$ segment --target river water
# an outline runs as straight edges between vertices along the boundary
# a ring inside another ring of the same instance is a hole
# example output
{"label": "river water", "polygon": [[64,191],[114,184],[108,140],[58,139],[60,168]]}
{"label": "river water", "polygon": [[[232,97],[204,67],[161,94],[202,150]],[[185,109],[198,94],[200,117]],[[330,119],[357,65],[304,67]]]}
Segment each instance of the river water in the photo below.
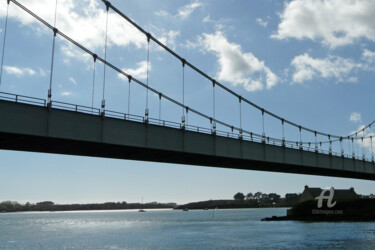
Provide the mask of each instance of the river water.
{"label": "river water", "polygon": [[245,209],[184,211],[164,210],[149,210],[143,214],[136,211],[98,211],[14,213],[0,214],[0,249],[125,249],[222,249],[232,248],[239,249],[257,249],[262,248],[283,249],[287,248],[310,249],[375,249],[375,223],[311,223],[282,221],[276,222],[261,222],[260,218],[276,215],[285,215],[286,208],[267,208],[263,209]]}

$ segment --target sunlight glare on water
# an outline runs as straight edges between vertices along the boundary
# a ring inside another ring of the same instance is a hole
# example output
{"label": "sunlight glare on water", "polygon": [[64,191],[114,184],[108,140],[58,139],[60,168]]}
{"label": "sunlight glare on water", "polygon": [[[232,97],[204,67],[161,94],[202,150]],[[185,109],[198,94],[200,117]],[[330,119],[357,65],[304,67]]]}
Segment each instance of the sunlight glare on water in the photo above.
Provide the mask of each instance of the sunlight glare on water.
{"label": "sunlight glare on water", "polygon": [[261,222],[260,218],[276,215],[285,215],[286,208],[266,208],[262,209],[200,210],[186,212],[178,210],[148,210],[145,214],[134,210],[130,211],[98,211],[14,213],[0,214],[0,248],[33,249],[47,248],[52,249],[71,248],[108,249],[141,248],[166,248],[181,249],[192,248],[196,249],[219,248],[272,248],[276,249],[295,248],[315,249],[322,248],[342,248],[375,249],[375,223],[370,222],[362,223],[311,223],[282,221],[278,222]]}

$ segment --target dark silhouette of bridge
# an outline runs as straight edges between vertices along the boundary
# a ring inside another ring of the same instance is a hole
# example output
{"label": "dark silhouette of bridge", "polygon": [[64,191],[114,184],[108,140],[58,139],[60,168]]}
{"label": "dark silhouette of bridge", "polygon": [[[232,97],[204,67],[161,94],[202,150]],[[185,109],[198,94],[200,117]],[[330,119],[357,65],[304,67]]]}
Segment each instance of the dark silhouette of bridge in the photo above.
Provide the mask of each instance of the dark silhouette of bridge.
{"label": "dark silhouette of bridge", "polygon": [[[108,27],[108,11],[114,11],[144,34],[148,42],[147,65],[149,64],[149,42],[154,42],[180,61],[183,69],[182,87],[182,103],[149,86],[148,75],[145,83],[133,77],[106,60],[107,42],[107,33],[105,39],[105,52],[102,58],[57,29],[56,24],[51,25],[15,0],[8,0],[6,5],[14,4],[53,31],[53,38],[50,79],[47,99],[43,99],[4,92],[0,92],[0,149],[90,156],[196,165],[241,169],[353,178],[375,180],[375,165],[373,152],[371,128],[373,122],[354,133],[343,136],[330,134],[308,128],[283,118],[257,105],[218,82],[163,44],[107,1],[103,1],[107,12],[106,31]],[[96,62],[104,63],[103,98],[100,108],[85,106],[56,101],[52,97],[55,39],[58,35],[92,56],[94,65],[93,80],[94,85]],[[129,107],[126,113],[106,109],[105,100],[106,67],[113,69],[127,78],[129,83],[129,91],[128,102],[130,98],[130,84],[137,84],[147,89],[145,116],[130,114]],[[213,93],[212,117],[186,105],[184,89],[184,67],[190,68],[207,79],[212,86]],[[240,113],[239,127],[216,119],[215,88],[221,88],[238,100]],[[160,102],[163,99],[181,108],[182,112],[181,120],[177,122],[167,121],[160,118],[153,118],[149,113],[148,92],[157,94]],[[247,130],[242,127],[242,105],[259,110],[262,116],[263,133],[259,134]],[[280,122],[282,134],[279,138],[266,136],[264,125],[264,116],[269,116]],[[190,112],[209,121],[210,129],[186,123],[186,117]],[[286,140],[284,133],[284,125],[295,127],[299,134],[299,141]],[[2,71],[6,48],[7,14],[5,24],[0,79],[1,84]],[[311,134],[314,141],[302,141],[302,132]],[[362,156],[355,151],[354,143],[362,143]],[[369,153],[363,145],[364,141],[371,145]],[[349,144],[349,150],[344,149],[344,142]],[[334,144],[339,148],[339,153],[333,150]],[[226,129],[220,130],[216,128],[217,124]],[[317,141],[318,136],[327,139]]]}

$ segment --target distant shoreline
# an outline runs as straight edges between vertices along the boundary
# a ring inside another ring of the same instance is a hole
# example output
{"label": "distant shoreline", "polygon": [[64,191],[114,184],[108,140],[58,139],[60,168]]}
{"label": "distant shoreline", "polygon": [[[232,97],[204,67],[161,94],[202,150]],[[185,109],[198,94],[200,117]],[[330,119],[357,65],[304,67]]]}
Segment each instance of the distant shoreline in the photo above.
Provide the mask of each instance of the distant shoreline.
{"label": "distant shoreline", "polygon": [[294,204],[283,203],[285,204],[264,204],[257,202],[259,201],[251,200],[207,200],[209,201],[204,201],[189,203],[184,205],[180,205],[175,208],[177,210],[185,210],[183,209],[193,210],[216,209],[231,209],[254,208],[287,208],[292,206]]}
{"label": "distant shoreline", "polygon": [[[57,211],[24,211],[6,212],[0,212],[0,214],[17,213],[31,213],[29,214],[36,213],[56,213],[83,212],[107,212],[137,212],[140,210],[138,209],[103,209],[101,210],[75,210]],[[153,208],[151,209],[145,209],[143,210],[150,211],[170,211],[174,209],[172,208]]]}
{"label": "distant shoreline", "polygon": [[72,211],[90,211],[113,210],[128,210],[151,209],[172,209],[177,206],[175,203],[155,203],[157,202],[143,204],[139,203],[113,202],[102,203],[86,204],[65,204],[59,205],[49,201],[32,204],[28,203],[24,205],[14,202],[4,202],[0,204],[0,213],[15,212],[49,212]]}
{"label": "distant shoreline", "polygon": [[78,211],[124,210],[156,209],[165,209],[188,210],[226,209],[260,208],[271,208],[284,207],[286,208],[291,207],[295,204],[287,201],[275,203],[269,202],[260,202],[257,200],[207,200],[205,201],[193,202],[182,205],[178,205],[175,203],[159,203],[155,202],[142,204],[142,203],[111,202],[103,203],[79,204],[55,204],[50,201],[46,201],[33,204],[27,203],[23,205],[16,202],[4,202],[0,203],[0,213],[13,212],[39,212]]}

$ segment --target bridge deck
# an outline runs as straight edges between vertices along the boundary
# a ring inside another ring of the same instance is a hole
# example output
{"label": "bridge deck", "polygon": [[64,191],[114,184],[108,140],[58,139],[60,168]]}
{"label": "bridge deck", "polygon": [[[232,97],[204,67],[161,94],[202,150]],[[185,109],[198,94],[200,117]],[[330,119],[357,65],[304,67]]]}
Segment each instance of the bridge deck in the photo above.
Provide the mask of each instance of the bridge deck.
{"label": "bridge deck", "polygon": [[353,178],[375,180],[375,167],[374,163],[357,159],[353,159],[278,146],[206,134],[125,120],[111,118],[65,110],[57,109],[49,110],[45,107],[7,101],[0,101],[0,148],[2,149],[89,156],[137,160],[230,168],[316,175]]}

